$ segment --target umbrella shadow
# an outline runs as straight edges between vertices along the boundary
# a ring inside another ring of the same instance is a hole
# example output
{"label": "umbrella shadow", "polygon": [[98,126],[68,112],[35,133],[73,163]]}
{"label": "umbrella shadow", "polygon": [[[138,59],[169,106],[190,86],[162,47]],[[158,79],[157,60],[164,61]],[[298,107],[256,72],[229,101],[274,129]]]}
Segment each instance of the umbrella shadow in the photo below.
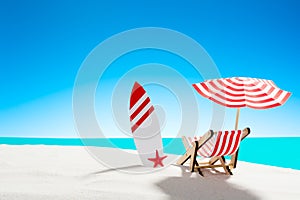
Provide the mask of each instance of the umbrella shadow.
{"label": "umbrella shadow", "polygon": [[207,200],[228,199],[258,200],[259,199],[256,195],[249,192],[250,191],[243,190],[234,185],[227,182],[227,180],[231,177],[217,170],[210,170],[206,169],[202,171],[204,177],[200,176],[199,174],[191,173],[186,166],[180,166],[174,165],[181,168],[181,177],[169,177],[155,184],[166,194],[169,195],[169,199],[174,200],[186,199],[184,200],[193,199],[203,199]]}

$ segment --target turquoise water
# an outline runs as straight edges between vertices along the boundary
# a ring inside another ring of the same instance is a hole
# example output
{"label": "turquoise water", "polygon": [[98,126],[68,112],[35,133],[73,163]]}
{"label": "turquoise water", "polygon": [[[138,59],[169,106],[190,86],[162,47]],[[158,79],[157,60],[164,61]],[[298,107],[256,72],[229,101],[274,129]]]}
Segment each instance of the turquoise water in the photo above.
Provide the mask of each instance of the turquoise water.
{"label": "turquoise water", "polygon": [[[280,138],[248,138],[241,142],[238,160],[275,166],[296,169],[300,170],[300,156],[298,155],[300,151],[300,137],[284,137]],[[73,146],[83,146],[85,145],[90,146],[109,147],[127,149],[135,149],[135,147],[133,139],[129,138],[91,139],[63,138],[28,138],[0,137],[0,144],[19,145],[50,145]],[[180,138],[163,138],[164,152],[167,153],[180,155],[184,153],[184,148]]]}

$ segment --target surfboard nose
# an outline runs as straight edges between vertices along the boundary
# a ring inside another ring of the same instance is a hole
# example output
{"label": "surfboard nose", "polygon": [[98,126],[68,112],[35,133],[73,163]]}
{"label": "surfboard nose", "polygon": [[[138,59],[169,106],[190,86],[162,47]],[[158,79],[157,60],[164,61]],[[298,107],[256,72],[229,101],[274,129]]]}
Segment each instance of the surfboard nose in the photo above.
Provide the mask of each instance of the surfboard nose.
{"label": "surfboard nose", "polygon": [[136,81],[134,84],[133,89],[131,90],[136,90],[138,88],[142,86]]}
{"label": "surfboard nose", "polygon": [[142,86],[137,82],[135,82],[131,92],[130,101],[130,109],[134,106],[141,97],[146,93]]}

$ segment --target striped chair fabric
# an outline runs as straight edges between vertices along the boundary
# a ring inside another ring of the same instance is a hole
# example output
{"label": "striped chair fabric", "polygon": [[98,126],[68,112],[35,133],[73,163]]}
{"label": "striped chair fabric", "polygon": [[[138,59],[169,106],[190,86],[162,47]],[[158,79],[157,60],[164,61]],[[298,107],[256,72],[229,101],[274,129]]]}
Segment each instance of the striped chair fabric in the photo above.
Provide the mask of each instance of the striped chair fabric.
{"label": "striped chair fabric", "polygon": [[[234,154],[238,149],[242,136],[242,131],[240,130],[234,130],[230,131],[219,131],[212,136],[207,142],[200,147],[197,153],[200,156],[207,158],[219,156],[223,156],[230,155]],[[197,137],[195,136],[194,138],[188,137],[188,142],[191,147],[193,142],[198,140],[202,137]]]}

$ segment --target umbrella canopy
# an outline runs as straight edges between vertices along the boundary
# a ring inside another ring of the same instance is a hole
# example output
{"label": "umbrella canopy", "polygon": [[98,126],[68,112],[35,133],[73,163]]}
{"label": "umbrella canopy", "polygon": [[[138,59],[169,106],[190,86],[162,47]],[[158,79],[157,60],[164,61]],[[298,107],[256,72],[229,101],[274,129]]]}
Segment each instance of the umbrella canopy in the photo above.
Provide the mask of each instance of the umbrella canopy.
{"label": "umbrella canopy", "polygon": [[239,112],[239,108],[246,107],[257,109],[266,109],[275,107],[284,104],[292,93],[282,90],[276,86],[274,82],[270,80],[253,78],[243,77],[233,77],[231,78],[225,78],[208,80],[201,83],[192,84],[193,86],[202,96],[211,100],[218,104],[228,107],[233,108],[238,108],[235,130],[238,125]]}

